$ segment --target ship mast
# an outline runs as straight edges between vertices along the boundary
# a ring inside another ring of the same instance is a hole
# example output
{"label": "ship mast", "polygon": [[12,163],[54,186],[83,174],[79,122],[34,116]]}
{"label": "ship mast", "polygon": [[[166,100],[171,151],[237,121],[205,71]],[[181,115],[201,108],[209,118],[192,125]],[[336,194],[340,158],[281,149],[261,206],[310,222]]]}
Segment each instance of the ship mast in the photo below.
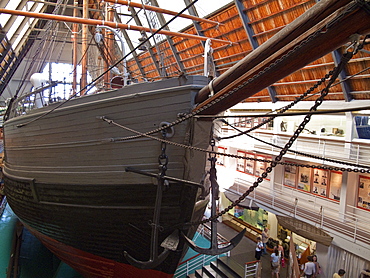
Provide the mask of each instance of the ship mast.
{"label": "ship mast", "polygon": [[[76,94],[77,90],[77,56],[78,36],[78,25],[79,24],[75,23],[73,25],[72,35],[73,47],[73,74],[72,89],[72,93],[73,95]],[[78,0],[75,0],[74,2],[73,17],[77,17],[78,16],[77,14]]]}
{"label": "ship mast", "polygon": [[[81,95],[83,95],[86,93],[87,79],[87,62],[88,56],[87,58],[88,38],[88,25],[83,23],[82,28],[82,55],[83,55],[81,63],[82,69],[80,88]],[[88,18],[88,4],[89,6],[88,0],[83,0],[83,18],[86,19]]]}

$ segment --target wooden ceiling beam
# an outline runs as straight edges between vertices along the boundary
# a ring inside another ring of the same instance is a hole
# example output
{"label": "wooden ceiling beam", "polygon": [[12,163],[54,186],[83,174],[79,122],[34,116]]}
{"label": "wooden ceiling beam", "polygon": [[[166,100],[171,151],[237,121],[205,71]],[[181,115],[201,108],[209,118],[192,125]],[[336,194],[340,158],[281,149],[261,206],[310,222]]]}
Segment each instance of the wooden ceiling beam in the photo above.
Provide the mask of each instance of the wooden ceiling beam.
{"label": "wooden ceiling beam", "polygon": [[109,2],[115,4],[120,4],[125,5],[129,7],[133,7],[137,8],[144,9],[160,13],[168,14],[170,15],[177,16],[184,18],[190,19],[194,21],[207,23],[219,25],[220,23],[218,22],[196,16],[184,14],[177,15],[179,14],[176,12],[154,6],[148,5],[143,5],[143,4],[130,1],[120,0],[104,0],[104,2]]}
{"label": "wooden ceiling beam", "polygon": [[[347,71],[345,67],[340,73],[338,77],[341,82],[340,84],[342,88],[344,98],[347,103],[353,99],[350,93],[352,91],[350,85],[348,80],[347,82]],[[339,50],[337,49],[332,52],[332,56],[334,61],[334,63],[336,66],[340,63],[341,57],[342,56]]]}

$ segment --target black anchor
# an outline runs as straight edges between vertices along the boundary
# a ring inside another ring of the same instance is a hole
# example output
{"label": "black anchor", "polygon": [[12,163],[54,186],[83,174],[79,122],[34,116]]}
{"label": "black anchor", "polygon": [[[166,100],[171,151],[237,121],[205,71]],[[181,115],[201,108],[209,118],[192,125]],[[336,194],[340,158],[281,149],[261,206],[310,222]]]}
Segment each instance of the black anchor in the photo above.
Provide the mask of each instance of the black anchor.
{"label": "black anchor", "polygon": [[124,255],[128,262],[132,265],[138,268],[143,269],[148,269],[153,268],[157,266],[165,260],[169,253],[171,249],[165,248],[162,253],[158,255],[158,235],[161,228],[159,224],[161,204],[162,200],[162,194],[164,186],[166,181],[162,178],[158,176],[158,182],[156,196],[154,211],[153,220],[150,224],[152,227],[150,249],[150,257],[148,261],[141,261],[137,260],[130,255],[124,250]]}
{"label": "black anchor", "polygon": [[216,157],[214,156],[209,158],[210,162],[211,160],[210,177],[212,194],[211,203],[211,244],[210,248],[202,248],[198,246],[190,239],[186,235],[182,234],[189,246],[195,251],[201,254],[210,255],[219,255],[227,252],[231,250],[240,242],[244,235],[247,229],[244,229],[232,239],[230,241],[229,245],[218,249],[217,232],[216,201],[219,197],[219,186],[217,182],[215,165],[216,161]]}

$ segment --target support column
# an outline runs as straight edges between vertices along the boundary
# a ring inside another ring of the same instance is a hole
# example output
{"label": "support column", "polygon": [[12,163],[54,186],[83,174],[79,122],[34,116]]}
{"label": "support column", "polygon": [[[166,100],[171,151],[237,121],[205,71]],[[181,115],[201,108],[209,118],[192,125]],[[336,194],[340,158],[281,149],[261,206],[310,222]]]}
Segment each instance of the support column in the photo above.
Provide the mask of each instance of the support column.
{"label": "support column", "polygon": [[348,183],[349,179],[348,175],[349,173],[345,171],[346,172],[342,172],[342,181],[340,197],[339,212],[339,218],[344,221],[345,220],[345,216],[347,204],[347,197],[349,201],[350,199],[351,201],[351,197],[347,195],[351,193],[350,192],[348,189]]}
{"label": "support column", "polygon": [[345,113],[346,117],[346,123],[345,142],[344,151],[347,157],[351,159],[355,159],[356,161],[357,151],[353,150],[351,152],[352,147],[352,143],[353,139],[355,136],[356,132],[354,122],[354,117],[352,113],[351,112],[347,112]]}

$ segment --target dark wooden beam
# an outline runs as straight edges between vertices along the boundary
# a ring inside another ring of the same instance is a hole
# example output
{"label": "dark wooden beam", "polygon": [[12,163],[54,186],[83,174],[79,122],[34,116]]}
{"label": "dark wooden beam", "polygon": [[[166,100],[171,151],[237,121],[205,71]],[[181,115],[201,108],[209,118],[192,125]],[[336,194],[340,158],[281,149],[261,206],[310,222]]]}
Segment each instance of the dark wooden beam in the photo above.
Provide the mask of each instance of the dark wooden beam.
{"label": "dark wooden beam", "polygon": [[[246,13],[242,0],[234,0],[234,2],[238,11],[240,18],[242,21],[244,29],[245,30],[253,50],[257,49],[259,45],[254,32],[250,25],[250,21],[248,16]],[[272,103],[273,103],[277,102],[276,93],[274,87],[269,86],[267,89]]]}

